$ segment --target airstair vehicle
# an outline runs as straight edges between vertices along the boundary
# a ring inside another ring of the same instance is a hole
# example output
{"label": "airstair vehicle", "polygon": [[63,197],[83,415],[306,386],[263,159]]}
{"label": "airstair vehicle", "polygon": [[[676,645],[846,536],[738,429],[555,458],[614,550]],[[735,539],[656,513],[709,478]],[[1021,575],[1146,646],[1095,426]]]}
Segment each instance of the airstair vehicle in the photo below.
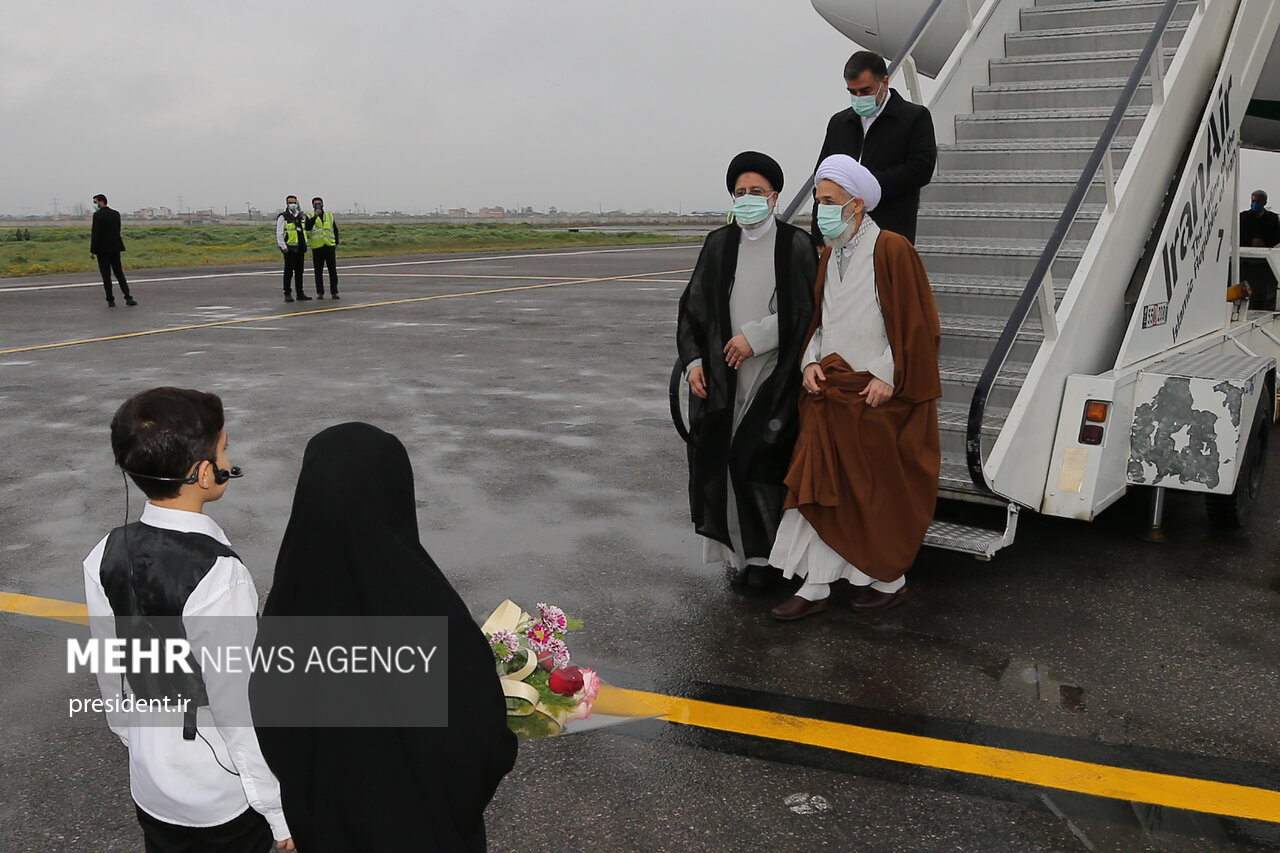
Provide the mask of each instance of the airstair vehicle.
{"label": "airstair vehicle", "polygon": [[[1166,488],[1204,493],[1211,522],[1242,525],[1260,488],[1270,427],[1277,414],[1276,368],[1280,347],[1278,316],[1226,302],[1228,282],[1240,281],[1236,207],[1240,147],[1280,148],[1280,126],[1256,106],[1280,77],[1280,56],[1268,63],[1280,24],[1280,3],[1263,0],[811,0],[817,11],[859,45],[891,57],[914,101],[921,101],[918,74],[935,77],[936,89],[929,101],[939,144],[938,170],[922,197],[917,242],[933,288],[942,324],[940,426],[943,450],[939,510],[925,544],[987,558],[1012,542],[1021,509],[1089,521],[1134,486],[1153,487],[1152,528],[1158,531]],[[809,206],[811,182],[786,211]]]}

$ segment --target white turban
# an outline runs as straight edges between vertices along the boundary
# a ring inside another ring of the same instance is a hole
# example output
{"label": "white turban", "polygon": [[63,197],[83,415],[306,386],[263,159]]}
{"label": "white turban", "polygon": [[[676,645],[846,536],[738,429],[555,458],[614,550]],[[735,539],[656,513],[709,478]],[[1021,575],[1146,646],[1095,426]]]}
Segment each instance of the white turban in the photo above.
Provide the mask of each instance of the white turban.
{"label": "white turban", "polygon": [[815,185],[822,180],[830,180],[840,186],[852,196],[863,200],[867,212],[875,209],[881,199],[882,192],[879,182],[870,171],[850,156],[845,154],[835,154],[827,157],[819,164],[814,179]]}

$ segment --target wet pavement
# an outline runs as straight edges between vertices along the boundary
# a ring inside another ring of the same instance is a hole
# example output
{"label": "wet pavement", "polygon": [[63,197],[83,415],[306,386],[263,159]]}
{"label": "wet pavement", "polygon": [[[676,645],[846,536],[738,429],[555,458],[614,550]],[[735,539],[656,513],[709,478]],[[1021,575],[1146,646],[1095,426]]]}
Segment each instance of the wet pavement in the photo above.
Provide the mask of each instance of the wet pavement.
{"label": "wet pavement", "polygon": [[[1140,540],[1147,495],[1134,492],[1091,524],[1023,515],[1017,543],[988,562],[927,550],[912,570],[908,605],[876,617],[853,615],[839,589],[829,612],[790,625],[770,621],[767,609],[788,595],[735,592],[718,566],[704,566],[687,518],[685,453],[669,422],[666,385],[672,362],[676,305],[697,246],[355,260],[341,267],[343,301],[282,304],[278,271],[263,267],[134,272],[135,308],[106,309],[99,286],[83,275],[0,281],[0,352],[0,379],[0,439],[6,452],[0,480],[0,592],[82,601],[79,562],[99,537],[125,517],[125,490],[111,463],[106,426],[119,403],[137,390],[168,383],[218,392],[227,406],[231,460],[247,473],[209,513],[225,528],[265,597],[305,443],[317,430],[346,420],[367,420],[400,436],[414,461],[423,541],[479,617],[505,599],[555,602],[588,624],[571,638],[577,660],[599,665],[615,684],[694,699],[1280,791],[1280,450],[1275,444],[1260,512],[1244,532],[1211,529],[1200,499],[1170,494],[1164,546]],[[929,759],[894,761],[656,720],[522,744],[521,758],[488,812],[490,849],[615,851],[810,850],[906,851],[1172,851],[1280,849],[1280,825],[1174,811],[929,767]],[[66,720],[66,699],[95,690],[92,681],[59,675],[64,638],[82,628],[0,611],[0,851],[140,850],[123,751],[102,725]]]}

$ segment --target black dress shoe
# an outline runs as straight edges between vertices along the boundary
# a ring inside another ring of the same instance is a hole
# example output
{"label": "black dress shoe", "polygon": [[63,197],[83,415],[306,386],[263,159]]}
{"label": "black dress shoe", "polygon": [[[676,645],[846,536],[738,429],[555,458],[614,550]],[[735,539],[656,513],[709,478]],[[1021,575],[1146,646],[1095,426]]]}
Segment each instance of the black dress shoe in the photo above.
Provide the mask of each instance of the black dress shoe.
{"label": "black dress shoe", "polygon": [[887,593],[868,588],[858,597],[851,601],[850,606],[855,613],[875,612],[890,609],[903,603],[907,595],[906,586],[894,593]]}
{"label": "black dress shoe", "polygon": [[340,298],[338,293],[336,291],[330,294],[332,299],[337,300]]}
{"label": "black dress shoe", "polygon": [[316,297],[317,299],[322,300],[325,298],[323,292],[319,292]]}
{"label": "black dress shoe", "polygon": [[284,302],[289,303],[293,303],[295,300],[290,294],[286,293],[284,296]]}
{"label": "black dress shoe", "polygon": [[810,601],[794,594],[790,599],[771,609],[772,616],[778,621],[794,621],[826,610],[828,606],[828,600],[824,598],[816,601]]}
{"label": "black dress shoe", "polygon": [[778,569],[770,565],[761,566],[757,565],[749,565],[747,569],[747,584],[752,590],[761,591],[768,589],[781,576]]}
{"label": "black dress shoe", "polygon": [[125,297],[125,304],[130,307],[133,307],[137,305],[136,300],[131,297]]}
{"label": "black dress shoe", "polygon": [[114,300],[107,300],[107,305],[109,308],[113,308],[117,306]]}
{"label": "black dress shoe", "polygon": [[305,294],[298,294],[296,298],[298,302],[299,301],[311,301],[313,298]]}

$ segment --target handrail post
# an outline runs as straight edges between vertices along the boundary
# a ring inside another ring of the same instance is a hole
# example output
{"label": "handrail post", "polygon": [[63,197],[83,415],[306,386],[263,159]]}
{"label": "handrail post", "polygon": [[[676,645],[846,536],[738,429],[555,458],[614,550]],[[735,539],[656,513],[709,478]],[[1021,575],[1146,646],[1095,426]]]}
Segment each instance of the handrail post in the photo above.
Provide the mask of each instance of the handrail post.
{"label": "handrail post", "polygon": [[919,104],[923,103],[917,67],[913,57],[909,55],[902,61],[902,66],[908,89],[914,103]]}
{"label": "handrail post", "polygon": [[1153,106],[1162,105],[1165,100],[1165,72],[1163,52],[1163,41],[1162,37],[1153,54],[1149,68],[1151,76]]}
{"label": "handrail post", "polygon": [[1059,331],[1054,303],[1055,295],[1052,274],[1051,270],[1046,270],[1041,282],[1038,294],[1038,302],[1044,334],[1047,340],[1054,340],[1058,338]]}
{"label": "handrail post", "polygon": [[1116,211],[1116,203],[1115,182],[1112,149],[1109,145],[1104,156],[1105,172],[1105,183],[1108,212],[1113,213]]}

